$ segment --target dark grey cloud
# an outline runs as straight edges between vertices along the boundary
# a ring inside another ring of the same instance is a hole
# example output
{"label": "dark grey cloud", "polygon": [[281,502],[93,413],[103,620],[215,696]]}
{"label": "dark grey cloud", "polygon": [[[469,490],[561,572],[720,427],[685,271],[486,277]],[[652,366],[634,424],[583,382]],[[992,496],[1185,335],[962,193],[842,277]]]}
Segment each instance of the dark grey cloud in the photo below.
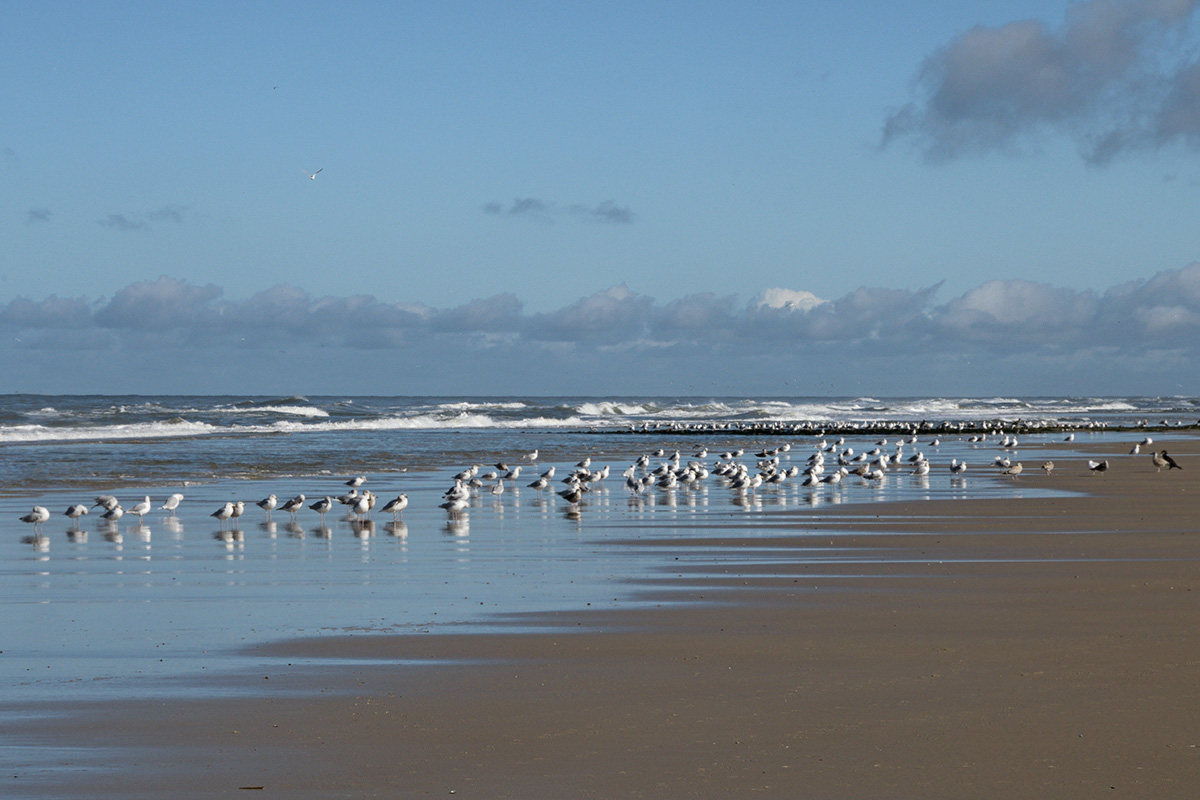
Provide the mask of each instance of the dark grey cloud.
{"label": "dark grey cloud", "polygon": [[177,223],[183,222],[187,207],[179,204],[167,204],[155,210],[148,212],[146,216],[148,220],[152,222],[165,221],[171,221]]}
{"label": "dark grey cloud", "polygon": [[158,223],[167,222],[182,223],[188,210],[187,206],[176,204],[166,204],[158,208],[150,211],[139,217],[131,217],[121,213],[112,213],[97,221],[101,226],[116,230],[124,231],[145,230]]}
{"label": "dark grey cloud", "polygon": [[544,222],[553,222],[560,217],[567,216],[585,221],[606,223],[625,224],[634,222],[636,217],[632,210],[628,207],[618,205],[614,200],[609,200],[593,205],[575,203],[563,205],[555,202],[536,198],[516,198],[508,205],[495,201],[487,202],[482,208],[485,214],[501,216],[529,218]]}
{"label": "dark grey cloud", "polygon": [[485,204],[483,208],[485,213],[502,216],[531,218],[546,222],[553,222],[554,204],[535,198],[516,198],[507,206],[495,201]]}
{"label": "dark grey cloud", "polygon": [[124,231],[142,230],[148,227],[147,221],[132,219],[123,214],[117,213],[110,213],[108,216],[97,221],[99,225],[115,230]]}
{"label": "dark grey cloud", "polygon": [[[892,374],[897,380],[872,391],[917,391],[916,376],[939,375],[958,393],[968,391],[952,382],[971,376],[982,392],[1004,390],[988,381],[1039,374],[1048,382],[1067,375],[1084,385],[1117,375],[1200,376],[1200,262],[1097,292],[1023,280],[992,280],[948,299],[939,299],[941,284],[914,289],[863,287],[829,300],[795,288],[771,288],[746,301],[701,292],[663,302],[620,285],[582,297],[554,311],[530,313],[514,294],[502,294],[439,310],[419,303],[384,301],[369,295],[315,296],[295,286],[280,285],[243,299],[228,299],[221,287],[166,277],[130,284],[108,298],[18,298],[0,306],[0,341],[10,342],[0,359],[36,349],[40,365],[52,352],[120,355],[120,361],[164,359],[170,351],[187,351],[190,362],[220,364],[254,358],[272,364],[285,353],[316,361],[300,364],[297,380],[328,371],[361,377],[382,364],[435,383],[414,385],[410,391],[466,385],[472,375],[494,378],[491,387],[520,374],[526,392],[539,390],[529,380],[565,389],[573,378],[599,390],[605,378],[633,386],[665,375],[684,382],[710,373],[734,385],[736,376],[753,374],[763,381],[778,372],[853,376],[852,364]],[[205,391],[210,374],[196,373],[189,385]],[[237,367],[234,374],[251,375],[253,369]],[[458,383],[441,379],[446,375],[462,375]]]}
{"label": "dark grey cloud", "polygon": [[619,206],[614,201],[610,200],[591,207],[579,205],[569,206],[570,213],[585,220],[598,222],[624,224],[633,222],[635,218],[631,208]]}
{"label": "dark grey cloud", "polygon": [[887,116],[881,141],[884,147],[902,139],[913,143],[928,160],[939,161],[982,152],[1023,152],[1048,134],[1073,137],[1086,161],[1100,165],[1126,152],[1178,144],[1200,150],[1200,64],[1192,25],[1200,0],[1091,0],[1070,6],[1062,26],[1054,27],[1029,19],[997,27],[977,26],[962,34],[925,60],[914,80],[915,99]]}
{"label": "dark grey cloud", "polygon": [[26,211],[26,223],[42,223],[50,221],[52,214],[51,210],[47,208],[32,208]]}

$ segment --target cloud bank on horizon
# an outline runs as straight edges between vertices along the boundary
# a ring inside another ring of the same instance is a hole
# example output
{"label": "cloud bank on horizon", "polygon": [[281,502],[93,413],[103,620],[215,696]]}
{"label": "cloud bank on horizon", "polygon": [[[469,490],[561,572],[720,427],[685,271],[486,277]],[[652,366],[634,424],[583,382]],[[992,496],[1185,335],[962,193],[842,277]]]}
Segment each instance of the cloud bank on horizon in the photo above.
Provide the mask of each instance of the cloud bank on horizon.
{"label": "cloud bank on horizon", "polygon": [[[600,393],[678,394],[742,386],[761,394],[822,393],[798,380],[804,374],[855,375],[844,362],[851,359],[876,375],[868,393],[990,393],[998,375],[1014,394],[1054,394],[1054,376],[1100,369],[1111,383],[1116,369],[1129,371],[1127,385],[1112,387],[1114,393],[1169,394],[1197,390],[1190,366],[1200,352],[1200,262],[1095,293],[1022,280],[992,280],[944,302],[936,301],[940,284],[914,290],[862,287],[839,298],[825,299],[803,290],[772,288],[745,302],[701,292],[662,302],[620,284],[546,313],[526,313],[518,297],[506,293],[439,310],[420,303],[384,301],[370,295],[315,297],[294,286],[280,285],[241,300],[227,298],[222,288],[166,277],[127,285],[109,298],[18,298],[0,307],[1,357],[15,375],[30,360],[94,364],[103,376],[106,364],[118,365],[107,387],[90,380],[87,389],[109,392],[164,391],[161,377],[135,364],[171,364],[168,384],[183,393],[271,393],[275,386],[312,393],[363,373],[368,362],[404,366],[404,375],[380,373],[351,393],[447,393],[460,385],[453,376],[470,374],[474,386],[493,385],[495,394],[573,394],[582,375]],[[50,371],[51,380],[12,387],[24,391],[69,391],[71,374]],[[919,388],[939,375],[959,386]],[[251,381],[235,390],[221,376]],[[291,384],[279,384],[279,372],[291,376]]]}
{"label": "cloud bank on horizon", "polygon": [[1069,7],[1064,24],[1056,28],[1034,20],[1017,21],[997,27],[975,26],[926,59],[915,80],[916,99],[888,116],[884,127],[883,145],[906,139],[914,143],[929,161],[940,161],[991,151],[1018,151],[1034,145],[1047,134],[1064,134],[1074,139],[1089,164],[1102,165],[1123,154],[1181,144],[1192,150],[1200,150],[1200,55],[1185,36],[1200,0],[1136,0],[1132,2],[1092,0]]}

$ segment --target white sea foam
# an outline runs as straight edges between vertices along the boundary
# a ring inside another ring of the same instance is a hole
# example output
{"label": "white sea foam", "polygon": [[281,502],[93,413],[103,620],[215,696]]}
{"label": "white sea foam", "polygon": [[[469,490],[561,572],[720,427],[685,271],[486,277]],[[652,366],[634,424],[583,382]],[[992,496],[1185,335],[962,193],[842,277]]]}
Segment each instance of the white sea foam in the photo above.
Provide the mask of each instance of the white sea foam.
{"label": "white sea foam", "polygon": [[440,411],[496,410],[517,410],[525,408],[529,405],[523,402],[492,402],[480,400],[481,401],[471,401],[439,404],[433,407]]}
{"label": "white sea foam", "polygon": [[650,413],[646,406],[635,403],[621,403],[617,401],[602,401],[598,402],[584,402],[578,405],[578,413],[585,417],[602,417],[623,416],[628,417],[645,416]]}
{"label": "white sea foam", "polygon": [[320,408],[309,406],[294,406],[262,405],[256,406],[217,408],[211,409],[212,412],[219,413],[242,414],[268,413],[289,415],[313,418],[325,418],[330,416],[328,412]]}
{"label": "white sea foam", "polygon": [[40,425],[20,425],[0,427],[0,443],[17,443],[139,439],[189,437],[200,436],[222,432],[227,429],[205,423],[182,421],[166,421],[122,425],[94,426],[56,427]]}

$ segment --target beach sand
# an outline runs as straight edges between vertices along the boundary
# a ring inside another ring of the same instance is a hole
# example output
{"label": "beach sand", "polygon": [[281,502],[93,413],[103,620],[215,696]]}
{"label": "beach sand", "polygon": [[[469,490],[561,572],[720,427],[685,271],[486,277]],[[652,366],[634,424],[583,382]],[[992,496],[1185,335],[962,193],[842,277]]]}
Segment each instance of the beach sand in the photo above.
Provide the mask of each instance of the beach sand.
{"label": "beach sand", "polygon": [[[547,631],[466,635],[349,636],[263,645],[262,653],[286,658],[334,657],[369,661],[244,677],[261,689],[250,697],[196,701],[137,701],[72,708],[69,716],[22,723],[17,734],[34,742],[111,747],[108,771],[91,768],[56,774],[41,782],[10,777],[14,797],[75,788],[88,797],[269,796],[295,798],[454,796],[485,798],[717,798],[749,796],[832,798],[1194,797],[1200,786],[1200,560],[1198,442],[1188,440],[1170,446],[1186,471],[1157,474],[1147,456],[1114,459],[1107,475],[1091,475],[1080,458],[1046,450],[1059,467],[1047,478],[1028,457],[1022,482],[1088,493],[1051,499],[955,500],[831,507],[769,514],[755,538],[728,537],[739,558],[699,571],[694,561],[645,589],[661,606],[622,612],[546,615]],[[641,546],[713,547],[712,537]],[[409,658],[438,660],[434,666],[388,666]]]}

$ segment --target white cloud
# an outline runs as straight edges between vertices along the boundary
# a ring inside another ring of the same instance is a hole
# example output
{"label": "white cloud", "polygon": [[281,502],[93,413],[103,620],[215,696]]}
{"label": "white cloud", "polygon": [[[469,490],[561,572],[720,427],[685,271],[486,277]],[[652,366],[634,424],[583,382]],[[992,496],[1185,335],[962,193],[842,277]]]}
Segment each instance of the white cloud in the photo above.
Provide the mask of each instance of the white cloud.
{"label": "white cloud", "polygon": [[758,307],[765,307],[777,309],[792,309],[802,311],[808,311],[828,301],[826,301],[807,291],[800,291],[781,288],[766,289],[754,298],[752,304]]}

